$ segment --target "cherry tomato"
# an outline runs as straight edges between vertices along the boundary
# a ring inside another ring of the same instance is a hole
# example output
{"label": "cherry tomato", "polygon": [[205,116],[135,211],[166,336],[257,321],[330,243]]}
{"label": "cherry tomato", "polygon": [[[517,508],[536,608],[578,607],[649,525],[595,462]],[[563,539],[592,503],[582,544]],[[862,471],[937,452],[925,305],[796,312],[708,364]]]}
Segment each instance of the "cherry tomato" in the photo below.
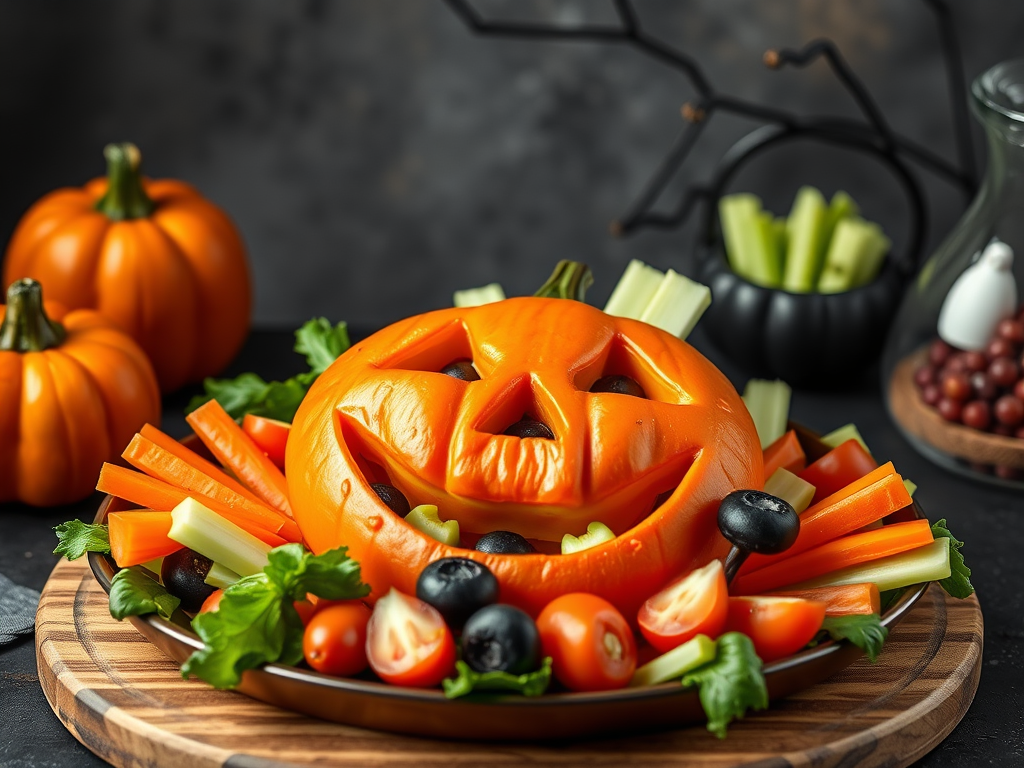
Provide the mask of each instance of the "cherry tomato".
{"label": "cherry tomato", "polygon": [[637,664],[637,648],[632,632],[623,616],[611,603],[595,595],[584,593],[571,593],[555,599],[544,608],[537,619],[543,654],[552,658],[552,673],[564,686],[575,691],[595,691],[622,688],[631,680]]}
{"label": "cherry tomato", "polygon": [[453,635],[436,609],[418,598],[403,594],[393,588],[377,601],[367,628],[366,654],[373,671],[387,683],[413,687],[432,687],[453,673],[456,654]]}
{"label": "cherry tomato", "polygon": [[717,559],[708,564],[678,579],[647,600],[639,611],[638,620],[641,631],[650,644],[663,653],[672,649],[702,633],[713,639],[723,632],[728,611],[728,590],[723,567]]}
{"label": "cherry tomato", "polygon": [[303,639],[303,650],[307,663],[317,671],[332,675],[354,675],[367,667],[366,647],[367,625],[371,617],[371,611],[360,601],[352,600],[320,608],[307,624]]}
{"label": "cherry tomato", "polygon": [[291,425],[287,423],[265,417],[246,414],[243,420],[242,428],[277,467],[283,470],[285,462],[285,451]]}
{"label": "cherry tomato", "polygon": [[200,608],[199,613],[203,613],[217,611],[223,594],[223,589],[217,589],[205,599]]}
{"label": "cherry tomato", "polygon": [[869,453],[855,439],[849,439],[833,449],[798,473],[799,477],[815,487],[815,493],[811,503],[813,505],[873,471],[878,465]]}
{"label": "cherry tomato", "polygon": [[727,631],[737,631],[747,635],[752,641],[759,657],[766,663],[796,653],[812,640],[821,627],[825,616],[826,603],[798,598],[776,597],[730,597],[728,609]]}

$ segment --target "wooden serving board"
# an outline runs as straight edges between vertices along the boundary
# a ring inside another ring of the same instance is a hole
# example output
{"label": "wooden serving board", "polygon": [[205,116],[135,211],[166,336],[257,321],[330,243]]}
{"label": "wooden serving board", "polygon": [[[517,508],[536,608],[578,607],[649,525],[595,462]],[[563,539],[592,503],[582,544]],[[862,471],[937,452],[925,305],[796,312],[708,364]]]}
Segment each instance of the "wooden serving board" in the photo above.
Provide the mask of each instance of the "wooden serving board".
{"label": "wooden serving board", "polygon": [[491,744],[431,740],[345,727],[278,709],[233,692],[217,691],[198,681],[181,679],[177,666],[129,625],[109,618],[106,596],[83,560],[58,564],[43,591],[35,628],[39,674],[45,696],[62,723],[89,749],[118,767],[136,766],[260,768],[320,765],[369,766],[500,766],[524,763],[534,766],[756,766],[762,768],[853,766],[906,766],[936,746],[963,717],[973,698],[980,678],[983,631],[982,614],[977,599],[952,600],[934,585],[893,631],[877,664],[861,659],[840,674],[731,725],[727,740],[719,741],[698,726],[610,740],[589,740],[560,744]]}

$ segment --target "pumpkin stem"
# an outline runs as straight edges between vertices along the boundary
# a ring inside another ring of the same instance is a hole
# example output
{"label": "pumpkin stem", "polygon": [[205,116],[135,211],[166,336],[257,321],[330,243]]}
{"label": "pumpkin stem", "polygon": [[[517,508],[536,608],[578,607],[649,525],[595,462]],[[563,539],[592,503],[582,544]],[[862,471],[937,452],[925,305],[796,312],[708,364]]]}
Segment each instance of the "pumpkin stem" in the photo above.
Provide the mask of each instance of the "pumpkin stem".
{"label": "pumpkin stem", "polygon": [[8,290],[6,310],[0,330],[0,351],[37,352],[60,345],[66,336],[66,331],[61,324],[48,318],[43,307],[41,286],[37,281],[27,278],[13,282]]}
{"label": "pumpkin stem", "polygon": [[143,218],[149,215],[155,207],[153,202],[146,194],[143,188],[140,174],[141,154],[135,145],[130,143],[107,144],[104,150],[107,166],[108,190],[95,205],[95,209],[107,215],[111,220],[119,221]]}
{"label": "pumpkin stem", "polygon": [[581,262],[563,260],[558,262],[553,272],[546,282],[533,296],[539,297],[572,299],[584,302],[586,290],[593,284],[593,276],[589,267]]}

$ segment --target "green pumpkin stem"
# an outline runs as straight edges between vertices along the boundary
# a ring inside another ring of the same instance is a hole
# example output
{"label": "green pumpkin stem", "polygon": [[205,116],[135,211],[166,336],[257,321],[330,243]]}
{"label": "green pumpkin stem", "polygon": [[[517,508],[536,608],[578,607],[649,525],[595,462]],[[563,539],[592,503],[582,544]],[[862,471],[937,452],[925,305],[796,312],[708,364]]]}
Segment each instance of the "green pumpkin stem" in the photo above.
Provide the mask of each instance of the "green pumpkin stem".
{"label": "green pumpkin stem", "polygon": [[108,189],[101,199],[95,204],[95,209],[103,213],[112,220],[121,221],[147,217],[154,210],[154,203],[146,194],[143,188],[140,173],[141,155],[136,146],[130,143],[108,144],[104,150],[107,166]]}
{"label": "green pumpkin stem", "polygon": [[37,352],[60,345],[66,337],[66,331],[61,324],[48,318],[43,307],[41,286],[37,281],[26,278],[14,282],[8,289],[6,310],[0,330],[0,351]]}
{"label": "green pumpkin stem", "polygon": [[555,269],[543,286],[534,294],[536,297],[573,299],[584,302],[586,290],[593,284],[593,276],[589,267],[581,262],[562,260],[557,264]]}

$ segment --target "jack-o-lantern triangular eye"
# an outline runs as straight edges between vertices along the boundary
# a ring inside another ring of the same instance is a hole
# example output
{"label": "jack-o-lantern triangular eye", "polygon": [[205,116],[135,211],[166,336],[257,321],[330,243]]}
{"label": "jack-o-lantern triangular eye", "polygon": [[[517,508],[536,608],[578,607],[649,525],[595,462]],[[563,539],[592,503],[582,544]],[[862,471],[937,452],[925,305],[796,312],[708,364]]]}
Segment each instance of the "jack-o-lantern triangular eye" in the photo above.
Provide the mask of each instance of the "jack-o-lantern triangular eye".
{"label": "jack-o-lantern triangular eye", "polygon": [[379,368],[388,369],[411,370],[439,373],[467,382],[478,381],[480,376],[473,363],[473,353],[466,327],[457,321],[444,326],[425,336],[415,339],[403,347],[390,358],[379,364]]}
{"label": "jack-o-lantern triangular eye", "polygon": [[577,389],[599,395],[618,395],[642,398],[672,404],[685,404],[691,401],[677,383],[670,380],[653,362],[625,337],[616,335],[602,355],[594,359],[592,363],[581,369],[574,375],[574,383]]}

